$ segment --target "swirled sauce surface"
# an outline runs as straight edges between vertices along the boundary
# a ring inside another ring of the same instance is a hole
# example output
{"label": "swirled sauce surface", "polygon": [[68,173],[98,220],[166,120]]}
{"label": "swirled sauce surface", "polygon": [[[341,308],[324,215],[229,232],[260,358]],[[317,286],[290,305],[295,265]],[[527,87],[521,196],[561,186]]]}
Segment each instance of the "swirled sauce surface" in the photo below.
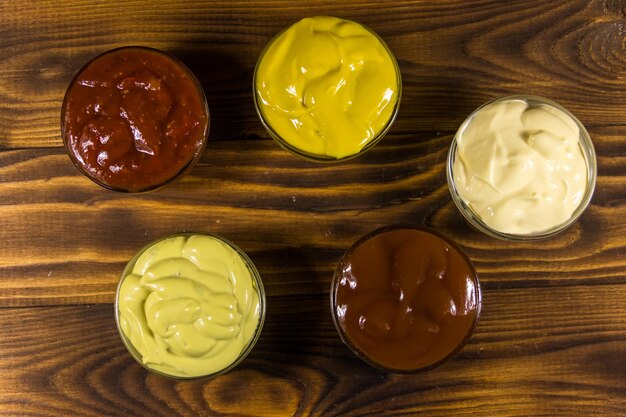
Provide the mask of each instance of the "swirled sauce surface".
{"label": "swirled sauce surface", "polygon": [[359,354],[380,367],[395,371],[411,371],[425,368],[439,363],[464,344],[476,323],[480,308],[480,289],[476,275],[470,263],[456,248],[441,237],[425,230],[406,228],[397,228],[376,232],[349,250],[339,263],[334,280],[334,300],[333,307],[336,324],[342,329],[344,338]]}
{"label": "swirled sauce surface", "polygon": [[389,123],[399,98],[400,78],[394,58],[378,37],[360,24],[332,17],[314,17],[301,20],[286,30],[273,41],[259,61],[255,76],[255,86],[259,110],[266,122],[276,134],[292,147],[310,154],[341,158],[357,153],[380,133]]}
{"label": "swirled sauce surface", "polygon": [[456,138],[457,148],[453,169],[454,182],[459,196],[486,225],[500,232],[523,235],[547,230],[557,226],[568,220],[581,203],[587,187],[587,164],[580,147],[580,130],[575,121],[563,111],[547,104],[530,105],[524,100],[513,99],[489,104],[478,111]]}
{"label": "swirled sauce surface", "polygon": [[127,340],[136,349],[144,366],[172,376],[189,377],[208,375],[226,368],[236,360],[252,339],[260,321],[260,301],[257,286],[244,260],[238,252],[224,242],[212,236],[193,235],[174,237],[159,241],[147,249],[138,257],[131,274],[122,279],[118,295],[118,314],[120,328]]}
{"label": "swirled sauce surface", "polygon": [[204,148],[209,122],[208,110],[202,89],[191,72],[180,62],[160,51],[141,47],[125,47],[102,54],[87,64],[77,75],[69,87],[63,105],[62,133],[69,155],[78,167],[98,183],[107,187],[124,191],[143,191],[157,188],[186,170]]}

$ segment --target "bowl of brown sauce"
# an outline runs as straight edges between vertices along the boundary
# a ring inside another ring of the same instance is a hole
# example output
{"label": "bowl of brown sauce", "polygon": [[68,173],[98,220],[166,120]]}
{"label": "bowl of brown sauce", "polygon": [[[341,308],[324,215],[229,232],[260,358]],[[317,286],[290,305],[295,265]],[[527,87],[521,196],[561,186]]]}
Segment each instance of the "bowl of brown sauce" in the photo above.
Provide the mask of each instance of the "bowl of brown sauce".
{"label": "bowl of brown sauce", "polygon": [[424,227],[392,226],[376,230],[363,237],[350,247],[338,263],[331,285],[331,307],[334,323],[342,340],[356,356],[374,367],[393,373],[411,373],[436,367],[460,351],[470,338],[479,319],[482,299],[478,276],[470,260],[456,244],[440,233]]}

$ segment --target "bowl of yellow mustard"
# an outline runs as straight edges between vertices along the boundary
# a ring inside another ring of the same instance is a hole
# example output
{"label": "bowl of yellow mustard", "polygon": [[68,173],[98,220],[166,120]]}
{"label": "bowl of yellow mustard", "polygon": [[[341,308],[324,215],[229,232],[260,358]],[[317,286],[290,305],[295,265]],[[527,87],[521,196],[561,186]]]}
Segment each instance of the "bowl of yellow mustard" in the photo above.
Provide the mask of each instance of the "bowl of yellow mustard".
{"label": "bowl of yellow mustard", "polygon": [[402,87],[401,74],[395,57],[382,38],[364,25],[348,20],[326,16],[304,18],[280,32],[268,43],[258,59],[253,78],[253,95],[258,116],[271,137],[283,148],[306,159],[317,162],[329,162],[345,160],[362,154],[378,143],[391,127],[399,109]]}
{"label": "bowl of yellow mustard", "polygon": [[217,235],[182,233],[161,238],[145,246],[126,264],[116,292],[115,317],[120,336],[129,353],[139,364],[152,373],[179,380],[206,378],[223,374],[238,365],[253,348],[260,335],[265,315],[265,294],[260,276],[254,265],[244,252],[232,243]]}

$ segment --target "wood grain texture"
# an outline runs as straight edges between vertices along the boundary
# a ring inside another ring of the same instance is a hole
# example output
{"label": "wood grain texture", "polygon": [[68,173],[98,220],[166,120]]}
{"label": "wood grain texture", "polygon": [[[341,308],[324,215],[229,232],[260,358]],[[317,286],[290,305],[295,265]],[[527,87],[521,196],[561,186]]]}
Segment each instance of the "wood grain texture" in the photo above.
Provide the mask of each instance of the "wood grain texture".
{"label": "wood grain texture", "polygon": [[[362,416],[366,415],[485,416],[626,416],[626,314],[623,307],[626,296],[626,2],[619,0],[502,0],[292,1],[129,0],[125,2],[0,0],[0,329],[0,416],[128,416],[265,415]],[[150,240],[179,231],[214,232],[234,241],[251,256],[261,274],[268,298],[268,317],[260,341],[245,362],[231,373],[209,381],[178,383],[147,374],[125,351],[114,326],[112,301],[119,276],[127,260]],[[459,243],[475,263],[483,288],[483,314],[471,342],[452,361],[428,373],[405,376],[385,374],[364,365],[341,344],[329,316],[328,289],[337,260],[353,241],[377,227],[400,223],[433,226]],[[469,112],[489,99],[515,93],[538,94],[562,103],[588,127],[598,156],[598,181],[592,203],[580,220],[561,235],[536,243],[495,241],[469,228],[450,200],[445,173],[446,156],[454,132]],[[182,181],[157,192],[135,195],[106,191],[80,175],[65,153],[60,136],[60,110],[65,90],[73,75],[92,57],[111,48],[133,44],[152,46],[174,54],[192,69],[205,88],[211,112],[211,138],[201,161]],[[404,79],[401,110],[389,134],[371,152],[346,163],[319,166],[300,160],[279,148],[261,127],[253,107],[251,81],[257,57],[269,39],[285,26],[309,15],[334,15],[362,22],[383,36],[396,56]]]}
{"label": "wood grain texture", "polygon": [[[463,246],[474,262],[485,286],[514,287],[626,283],[626,244],[622,231],[626,229],[623,180],[626,169],[619,156],[600,158],[600,173],[594,200],[580,221],[563,233],[539,245],[535,243],[497,242],[470,229],[450,200],[445,177],[445,159],[451,136],[390,136],[365,156],[350,163],[317,167],[288,154],[269,141],[211,142],[201,163],[179,183],[155,193],[136,195],[121,194],[101,189],[79,174],[62,150],[20,150],[1,154],[0,221],[8,226],[0,231],[6,249],[0,253],[0,306],[13,306],[111,302],[121,270],[134,253],[156,237],[183,231],[214,232],[237,242],[257,265],[270,293],[282,294],[326,292],[337,261],[350,244],[373,229],[390,224],[424,224],[444,232]],[[592,131],[597,143],[609,145],[619,130],[614,127]],[[33,225],[44,225],[33,235]],[[71,231],[72,239],[64,238]]]}
{"label": "wood grain texture", "polygon": [[[454,359],[438,369],[423,374],[399,376],[386,374],[365,366],[342,345],[331,322],[326,297],[314,295],[269,297],[267,322],[257,346],[240,367],[225,376],[207,381],[177,383],[148,374],[127,354],[117,334],[111,305],[22,308],[6,309],[0,320],[0,327],[7,330],[0,341],[3,360],[0,364],[0,415],[62,416],[67,415],[99,416],[104,415],[145,416],[268,415],[356,416],[373,414],[446,416],[453,415],[620,415],[626,407],[626,368],[622,359],[626,338],[623,328],[626,314],[621,306],[626,295],[626,284],[596,287],[594,292],[582,287],[487,290],[484,294],[484,307],[480,323],[470,344]],[[84,331],[86,322],[91,331]]]}
{"label": "wood grain texture", "polygon": [[626,105],[624,86],[626,64],[624,8],[622,2],[569,0],[512,2],[490,1],[443,1],[348,2],[342,7],[334,1],[309,2],[181,1],[160,2],[158,6],[148,1],[128,1],[112,7],[109,2],[93,5],[91,1],[22,1],[17,5],[5,0],[0,6],[3,19],[0,31],[0,99],[5,105],[0,113],[0,144],[2,148],[60,146],[60,108],[65,90],[72,77],[89,59],[106,50],[123,45],[138,44],[160,48],[180,58],[195,72],[205,89],[212,114],[212,138],[218,140],[268,136],[258,122],[252,103],[251,78],[258,55],[269,39],[281,29],[304,16],[327,14],[358,20],[377,31],[388,43],[400,63],[404,86],[401,111],[392,131],[397,133],[434,132],[453,132],[470,112],[483,102],[502,95],[521,92],[548,96],[566,106],[587,125],[624,124]]}

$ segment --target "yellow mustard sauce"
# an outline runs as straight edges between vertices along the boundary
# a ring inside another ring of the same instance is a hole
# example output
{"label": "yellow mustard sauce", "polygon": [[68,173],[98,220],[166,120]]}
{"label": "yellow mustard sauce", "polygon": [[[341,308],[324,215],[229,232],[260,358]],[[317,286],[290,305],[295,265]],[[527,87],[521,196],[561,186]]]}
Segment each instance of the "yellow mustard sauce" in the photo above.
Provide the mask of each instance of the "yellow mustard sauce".
{"label": "yellow mustard sauce", "polygon": [[208,375],[221,371],[236,361],[252,340],[259,325],[261,310],[259,289],[245,261],[239,253],[220,239],[207,235],[174,236],[157,242],[145,250],[137,259],[130,274],[122,278],[117,297],[119,327],[123,335],[136,351],[140,360],[147,368],[175,377],[195,377]]}
{"label": "yellow mustard sauce", "polygon": [[260,59],[255,72],[255,84],[257,107],[267,126],[289,146],[304,153],[339,159],[359,153],[363,148],[380,136],[392,122],[400,96],[401,78],[395,59],[379,37],[363,26],[357,23],[333,17],[314,17],[301,20],[284,31],[273,40]]}

